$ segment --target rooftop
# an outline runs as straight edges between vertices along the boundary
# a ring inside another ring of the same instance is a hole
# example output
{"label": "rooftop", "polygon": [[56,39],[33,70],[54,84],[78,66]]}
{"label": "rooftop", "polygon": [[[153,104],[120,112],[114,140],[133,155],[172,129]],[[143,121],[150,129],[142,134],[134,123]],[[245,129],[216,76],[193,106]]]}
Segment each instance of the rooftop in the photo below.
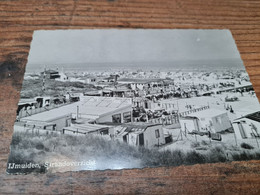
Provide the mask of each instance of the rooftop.
{"label": "rooftop", "polygon": [[21,119],[21,120],[40,121],[44,121],[48,122],[67,115],[77,113],[77,106],[79,109],[79,115],[83,115],[87,118],[97,119],[99,116],[122,108],[129,107],[131,107],[131,99],[129,98],[106,97],[90,96],[84,96],[82,97],[81,97],[80,101],[67,105],[62,106],[51,110],[40,113],[27,117]]}
{"label": "rooftop", "polygon": [[72,126],[68,127],[64,127],[63,129],[72,131],[76,131],[85,133],[86,131],[86,133],[93,132],[100,130],[105,130],[109,128],[109,127],[104,125],[88,124],[83,124],[77,125],[79,124],[75,125],[75,124]]}
{"label": "rooftop", "polygon": [[37,101],[33,99],[20,99],[19,103],[17,104],[19,105],[28,104],[29,102],[29,104],[33,103],[37,103]]}
{"label": "rooftop", "polygon": [[142,83],[157,82],[161,82],[165,80],[161,79],[145,79],[131,78],[122,78],[118,79],[118,82],[122,82],[137,83]]}
{"label": "rooftop", "polygon": [[133,122],[135,123],[131,123],[123,124],[120,126],[128,128],[125,131],[129,132],[132,131],[143,131],[147,129],[148,127],[157,126],[159,125],[160,126],[162,125],[160,124],[147,123],[141,122]]}
{"label": "rooftop", "polygon": [[116,126],[115,129],[117,132],[118,133],[117,136],[123,136],[128,133],[131,132],[135,132],[133,133],[139,134],[145,131],[148,127],[157,126],[163,126],[160,124],[147,123],[139,122],[135,122],[137,123],[133,123],[121,124]]}
{"label": "rooftop", "polygon": [[260,111],[258,112],[257,112],[247,115],[246,118],[259,122],[260,122]]}
{"label": "rooftop", "polygon": [[236,119],[237,120],[244,118],[247,118],[255,121],[260,122],[260,111],[259,111],[252,113],[244,116]]}

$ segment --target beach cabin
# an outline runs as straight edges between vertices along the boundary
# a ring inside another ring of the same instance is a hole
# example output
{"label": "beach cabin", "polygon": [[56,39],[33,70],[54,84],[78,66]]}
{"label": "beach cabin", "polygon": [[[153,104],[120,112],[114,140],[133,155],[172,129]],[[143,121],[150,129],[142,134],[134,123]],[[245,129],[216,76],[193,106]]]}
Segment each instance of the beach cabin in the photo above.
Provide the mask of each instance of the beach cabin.
{"label": "beach cabin", "polygon": [[72,119],[87,119],[91,123],[104,123],[108,122],[117,123],[128,123],[132,121],[132,102],[130,98],[103,97],[93,96],[83,96],[79,101],[48,110],[22,118],[21,121],[41,121],[55,123],[58,131],[59,129],[60,131],[65,127],[70,126]]}
{"label": "beach cabin", "polygon": [[15,122],[14,127],[14,131],[18,133],[19,132],[24,131],[22,132],[33,133],[37,133],[35,134],[40,135],[55,134],[56,135],[60,133],[59,131],[56,131],[56,125],[57,124],[53,123],[38,121],[28,121],[26,122]]}
{"label": "beach cabin", "polygon": [[40,107],[45,107],[50,105],[51,98],[50,97],[46,97],[38,96],[34,98],[35,100],[36,102],[37,100],[37,105],[38,109]]}
{"label": "beach cabin", "polygon": [[[145,90],[149,89],[152,90],[156,90],[160,89],[165,86],[164,85],[163,79],[155,79],[149,78],[145,79],[135,78],[120,78],[122,79],[118,79],[118,83],[121,84],[129,84],[130,88],[133,90]],[[167,86],[168,86],[168,84],[164,84]]]}
{"label": "beach cabin", "polygon": [[119,126],[114,129],[114,135],[116,139],[123,141],[129,144],[129,145],[138,146],[142,146],[146,148],[149,148],[158,147],[165,144],[165,139],[163,130],[162,125],[158,124],[142,123],[132,123],[128,124],[123,124]]}
{"label": "beach cabin", "polygon": [[119,97],[130,97],[134,96],[134,94],[133,90],[130,89],[127,85],[123,84],[120,84],[116,86],[112,86],[112,85],[104,87],[102,91],[102,96]]}
{"label": "beach cabin", "polygon": [[188,133],[189,132],[199,131],[201,130],[201,126],[200,123],[199,118],[190,116],[185,116],[187,117],[180,117],[180,121],[181,129],[186,132]]}
{"label": "beach cabin", "polygon": [[64,127],[66,127],[70,126],[72,117],[70,113],[59,112],[61,111],[57,108],[58,109],[51,109],[53,110],[43,112],[26,117],[20,119],[21,122],[25,122],[29,124],[39,124],[50,123],[54,125],[55,126],[55,130],[61,131]]}
{"label": "beach cabin", "polygon": [[37,101],[34,99],[20,99],[19,104],[18,102],[17,115],[19,115],[21,110],[27,110],[29,108],[36,108],[37,104]]}
{"label": "beach cabin", "polygon": [[260,111],[258,111],[244,116],[239,118],[235,119],[232,124],[237,138],[240,139],[252,138],[260,136]]}
{"label": "beach cabin", "polygon": [[117,123],[127,123],[132,121],[132,102],[131,98],[109,97],[87,96],[83,96],[80,102],[79,103],[78,117],[81,118],[87,119],[91,119],[96,123],[104,123],[108,122]]}
{"label": "beach cabin", "polygon": [[233,128],[231,123],[227,114],[227,112],[215,109],[205,109],[207,110],[196,111],[198,112],[191,113],[184,117],[181,117],[180,120],[181,128],[189,132],[192,132],[193,130],[198,131],[209,131],[213,133],[218,133],[224,131],[229,130]]}

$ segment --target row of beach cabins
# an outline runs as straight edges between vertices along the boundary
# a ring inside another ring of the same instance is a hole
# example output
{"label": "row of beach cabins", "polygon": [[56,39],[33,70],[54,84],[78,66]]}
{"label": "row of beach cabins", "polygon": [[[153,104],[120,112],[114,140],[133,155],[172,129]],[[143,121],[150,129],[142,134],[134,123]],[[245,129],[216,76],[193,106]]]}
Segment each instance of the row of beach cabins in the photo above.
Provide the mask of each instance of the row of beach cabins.
{"label": "row of beach cabins", "polygon": [[[80,135],[96,134],[109,137],[109,138],[123,141],[132,145],[148,147],[162,146],[171,141],[170,134],[164,131],[165,127],[191,132],[203,132],[220,133],[226,131],[235,132],[237,138],[243,139],[250,138],[259,137],[260,121],[260,112],[252,113],[237,119],[231,122],[228,117],[227,112],[214,109],[207,105],[197,108],[188,109],[182,112],[176,108],[176,102],[173,98],[173,105],[167,108],[167,113],[162,112],[155,117],[144,121],[137,120],[138,118],[133,116],[133,109],[138,103],[131,98],[91,96],[81,95],[78,101],[72,102],[54,107],[50,105],[41,107],[42,111],[36,113],[31,109],[26,111],[26,115],[19,117],[15,125],[28,131],[37,131],[41,133],[50,133],[54,131],[65,134]],[[149,108],[143,110],[160,112],[160,110],[165,110],[165,105],[160,101],[155,102],[147,100]],[[146,104],[141,102],[138,97],[139,105],[141,107]],[[48,102],[48,98],[43,99],[43,104]],[[158,110],[153,110],[152,108],[159,108]],[[158,107],[158,102],[160,103],[160,107]]]}

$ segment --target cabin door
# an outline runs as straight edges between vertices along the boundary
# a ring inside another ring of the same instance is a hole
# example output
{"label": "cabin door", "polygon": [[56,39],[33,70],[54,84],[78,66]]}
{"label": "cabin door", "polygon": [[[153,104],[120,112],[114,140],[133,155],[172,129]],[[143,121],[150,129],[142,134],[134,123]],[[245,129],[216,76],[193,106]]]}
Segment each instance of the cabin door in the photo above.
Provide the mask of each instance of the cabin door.
{"label": "cabin door", "polygon": [[149,102],[145,101],[145,108],[148,109],[148,103]]}
{"label": "cabin door", "polygon": [[40,106],[38,107],[43,107],[43,98],[37,98],[37,100],[36,100],[38,105]]}
{"label": "cabin door", "polygon": [[196,131],[200,131],[198,119],[195,119],[195,129]]}
{"label": "cabin door", "polygon": [[144,136],[142,132],[140,135],[139,133],[139,146],[144,146]]}
{"label": "cabin door", "polygon": [[124,135],[123,137],[123,141],[126,142],[127,142],[127,135]]}
{"label": "cabin door", "polygon": [[65,127],[67,127],[71,125],[71,119],[66,119],[65,123]]}
{"label": "cabin door", "polygon": [[238,123],[238,127],[242,138],[244,139],[247,138],[247,137],[244,130],[243,125],[240,123]]}

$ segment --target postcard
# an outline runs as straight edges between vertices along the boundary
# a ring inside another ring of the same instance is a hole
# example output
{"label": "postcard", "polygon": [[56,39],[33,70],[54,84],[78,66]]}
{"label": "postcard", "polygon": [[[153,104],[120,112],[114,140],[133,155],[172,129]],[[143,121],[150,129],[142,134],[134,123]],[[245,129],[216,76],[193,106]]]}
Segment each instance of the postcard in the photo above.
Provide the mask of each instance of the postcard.
{"label": "postcard", "polygon": [[188,165],[260,159],[259,145],[260,125],[260,106],[251,82],[244,66],[230,30],[179,30],[162,29],[158,30],[146,29],[119,30],[115,29],[90,29],[88,30],[43,30],[34,32],[19,102],[17,108],[17,113],[7,166],[7,174],[49,173],[86,170],[127,169],[152,167]]}

